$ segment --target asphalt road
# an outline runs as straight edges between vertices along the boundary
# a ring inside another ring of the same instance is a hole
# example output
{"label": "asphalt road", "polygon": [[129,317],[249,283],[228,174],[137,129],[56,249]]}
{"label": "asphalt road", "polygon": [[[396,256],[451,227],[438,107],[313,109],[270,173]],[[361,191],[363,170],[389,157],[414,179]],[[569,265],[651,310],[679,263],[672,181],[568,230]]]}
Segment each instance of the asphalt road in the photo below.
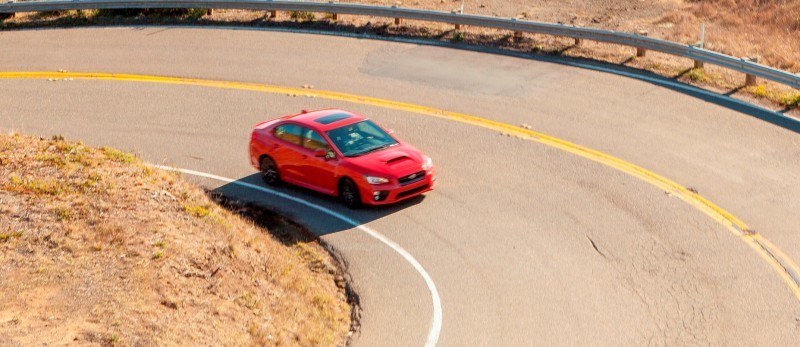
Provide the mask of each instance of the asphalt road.
{"label": "asphalt road", "polygon": [[[561,150],[462,123],[354,103],[205,87],[111,81],[0,80],[0,128],[45,136],[59,134],[95,145],[109,145],[132,151],[151,161],[257,183],[246,157],[249,130],[257,121],[306,108],[339,107],[369,115],[433,157],[439,172],[438,189],[425,197],[391,208],[348,211],[330,198],[291,188],[280,190],[349,216],[390,238],[414,256],[432,277],[442,300],[443,318],[439,345],[796,345],[800,338],[800,303],[776,271],[751,248],[714,221],[682,201],[641,180]],[[800,135],[758,119],[756,111],[730,107],[641,81],[560,64],[442,48],[350,38],[229,29],[112,28],[0,32],[0,71],[74,71],[133,73],[302,86],[415,103],[519,125],[530,124],[536,130],[608,153],[653,171],[692,188],[740,218],[796,260],[800,258],[800,198]],[[205,185],[277,208],[309,226],[344,255],[363,303],[362,333],[353,342],[359,346],[424,344],[432,316],[431,294],[419,274],[398,253],[359,230],[293,202],[209,180],[197,180]]]}

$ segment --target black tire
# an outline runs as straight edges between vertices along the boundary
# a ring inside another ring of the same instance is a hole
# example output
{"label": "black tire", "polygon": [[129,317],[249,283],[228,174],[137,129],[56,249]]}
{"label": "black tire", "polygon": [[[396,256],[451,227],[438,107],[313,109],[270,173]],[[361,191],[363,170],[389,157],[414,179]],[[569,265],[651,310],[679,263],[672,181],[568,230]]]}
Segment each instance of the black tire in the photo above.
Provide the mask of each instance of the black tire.
{"label": "black tire", "polygon": [[259,166],[262,174],[262,178],[264,182],[270,185],[274,186],[280,184],[280,176],[277,164],[269,157],[265,156],[260,159]]}
{"label": "black tire", "polygon": [[349,178],[345,178],[340,182],[339,187],[339,197],[344,205],[351,209],[356,209],[362,206],[361,198],[356,184]]}

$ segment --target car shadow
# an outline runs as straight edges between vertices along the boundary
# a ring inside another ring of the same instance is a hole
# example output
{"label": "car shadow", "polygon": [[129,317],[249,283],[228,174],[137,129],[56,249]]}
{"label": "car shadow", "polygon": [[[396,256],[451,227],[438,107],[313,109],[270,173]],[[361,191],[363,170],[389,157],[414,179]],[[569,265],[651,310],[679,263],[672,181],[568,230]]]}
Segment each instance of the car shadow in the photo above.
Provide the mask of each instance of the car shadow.
{"label": "car shadow", "polygon": [[[424,194],[389,206],[367,206],[354,210],[349,209],[341,204],[337,198],[287,184],[281,184],[277,186],[269,186],[262,179],[258,172],[208,191],[209,195],[222,205],[235,212],[240,212],[244,209],[248,210],[247,215],[258,223],[261,216],[268,216],[274,219],[274,214],[280,215],[305,228],[316,238],[338,232],[352,229],[358,226],[384,217],[420,203],[425,199]],[[293,243],[301,240],[280,238],[285,243]]]}

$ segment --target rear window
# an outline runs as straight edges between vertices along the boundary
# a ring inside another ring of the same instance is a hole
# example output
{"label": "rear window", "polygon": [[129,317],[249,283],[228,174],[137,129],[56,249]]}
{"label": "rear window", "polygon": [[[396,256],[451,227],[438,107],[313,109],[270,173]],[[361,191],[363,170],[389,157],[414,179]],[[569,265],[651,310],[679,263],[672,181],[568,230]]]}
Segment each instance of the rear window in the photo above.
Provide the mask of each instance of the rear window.
{"label": "rear window", "polygon": [[293,144],[300,145],[301,141],[302,128],[300,126],[293,124],[285,124],[277,126],[274,130],[274,136],[279,139]]}
{"label": "rear window", "polygon": [[331,123],[352,117],[351,115],[344,113],[335,113],[337,114],[333,114],[325,116],[315,119],[315,122],[325,125],[331,124]]}

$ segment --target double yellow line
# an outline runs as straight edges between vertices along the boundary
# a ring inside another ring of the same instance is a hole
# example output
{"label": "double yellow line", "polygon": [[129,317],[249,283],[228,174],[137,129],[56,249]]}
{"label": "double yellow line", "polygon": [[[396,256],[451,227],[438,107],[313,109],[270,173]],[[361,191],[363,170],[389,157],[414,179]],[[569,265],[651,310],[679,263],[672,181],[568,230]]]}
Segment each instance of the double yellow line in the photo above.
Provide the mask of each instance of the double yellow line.
{"label": "double yellow line", "polygon": [[402,102],[336,92],[252,83],[189,78],[128,74],[64,72],[0,72],[0,79],[62,79],[103,80],[187,85],[240,90],[279,94],[305,95],[322,98],[398,110],[460,122],[517,136],[532,141],[560,149],[610,167],[640,179],[676,196],[721,224],[731,233],[754,249],[761,257],[767,261],[784,280],[796,297],[800,302],[800,269],[785,253],[761,235],[750,230],[745,223],[728,212],[694,192],[681,185],[651,171],[599,151],[544,134],[512,125],[466,114],[453,112]]}

